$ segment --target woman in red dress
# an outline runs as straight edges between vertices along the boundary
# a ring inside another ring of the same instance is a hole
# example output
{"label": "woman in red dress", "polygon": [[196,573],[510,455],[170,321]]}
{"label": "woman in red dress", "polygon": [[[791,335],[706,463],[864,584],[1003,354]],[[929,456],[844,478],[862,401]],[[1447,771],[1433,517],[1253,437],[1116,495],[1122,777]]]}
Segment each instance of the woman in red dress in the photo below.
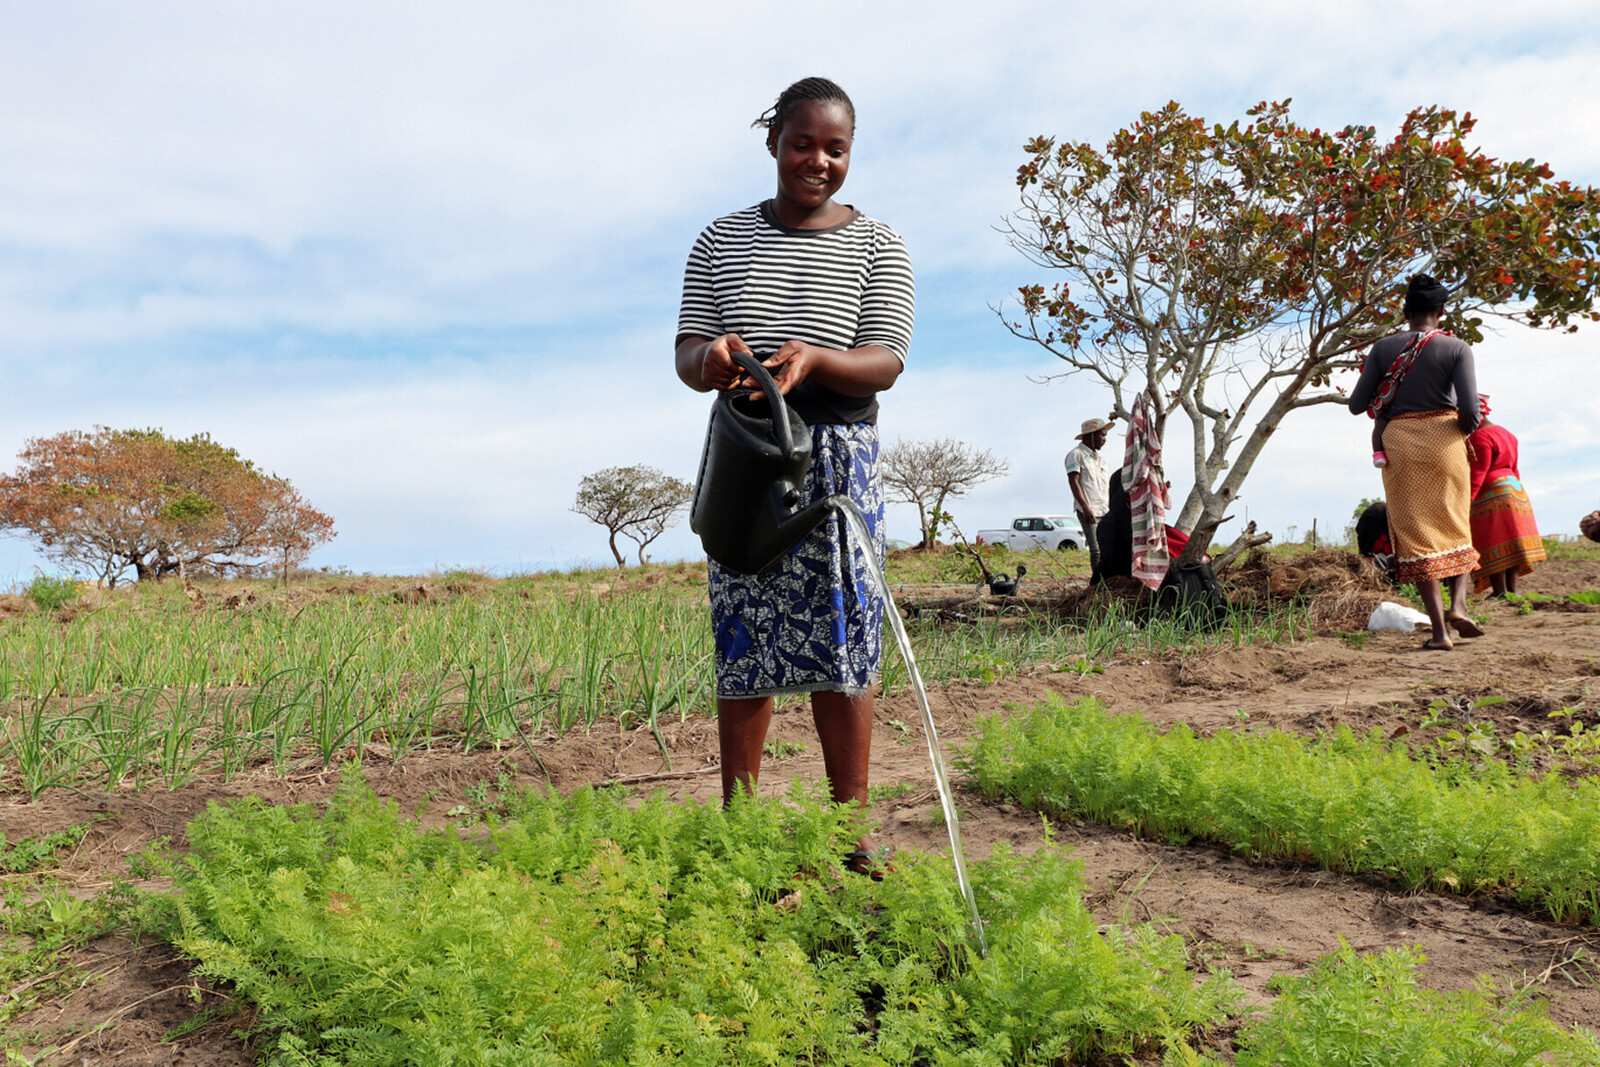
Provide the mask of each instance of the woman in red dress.
{"label": "woman in red dress", "polygon": [[1473,545],[1480,559],[1472,574],[1475,591],[1481,595],[1486,588],[1492,588],[1491,596],[1504,597],[1507,592],[1515,593],[1518,575],[1531,573],[1533,564],[1547,558],[1535,521],[1529,498],[1520,480],[1517,439],[1507,429],[1488,420],[1486,404],[1479,428],[1469,436],[1471,477],[1471,531]]}

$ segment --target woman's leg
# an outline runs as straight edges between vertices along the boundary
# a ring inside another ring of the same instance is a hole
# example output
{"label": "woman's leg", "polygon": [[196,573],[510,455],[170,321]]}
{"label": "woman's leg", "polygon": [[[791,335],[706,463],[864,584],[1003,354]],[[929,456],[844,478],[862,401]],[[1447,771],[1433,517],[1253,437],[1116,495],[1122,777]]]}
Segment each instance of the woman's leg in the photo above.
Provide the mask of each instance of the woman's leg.
{"label": "woman's leg", "polygon": [[870,693],[850,697],[837,691],[815,691],[810,699],[833,800],[841,804],[854,802],[864,809],[868,802],[868,770],[872,733],[874,702]]}
{"label": "woman's leg", "polygon": [[1508,593],[1515,594],[1517,591],[1517,582],[1519,571],[1518,567],[1512,567],[1510,570],[1503,572],[1504,588],[1500,594]]}
{"label": "woman's leg", "polygon": [[[872,731],[874,702],[871,693],[850,697],[836,691],[817,691],[812,694],[813,716],[822,746],[825,769],[829,779],[832,799],[838,804],[855,804],[864,812],[868,805],[868,770]],[[847,859],[847,866],[858,873],[881,877],[885,858],[876,854],[876,841],[870,833],[857,839],[857,852]]]}
{"label": "woman's leg", "polygon": [[1507,572],[1503,571],[1490,575],[1491,596],[1503,598],[1514,583]]}
{"label": "woman's leg", "polygon": [[1468,598],[1470,583],[1468,574],[1464,573],[1450,577],[1449,581],[1451,585],[1451,599],[1448,617],[1448,621],[1460,636],[1472,638],[1483,636],[1484,632],[1467,612]]}
{"label": "woman's leg", "polygon": [[1450,650],[1453,646],[1449,635],[1440,581],[1436,579],[1423,579],[1416,583],[1419,594],[1422,600],[1432,628],[1432,637],[1424,644],[1425,649]]}
{"label": "woman's leg", "polygon": [[719,698],[717,702],[719,743],[721,752],[721,773],[724,804],[730,803],[740,785],[753,796],[759,777],[763,748],[773,712],[773,699],[769,697],[745,698]]}

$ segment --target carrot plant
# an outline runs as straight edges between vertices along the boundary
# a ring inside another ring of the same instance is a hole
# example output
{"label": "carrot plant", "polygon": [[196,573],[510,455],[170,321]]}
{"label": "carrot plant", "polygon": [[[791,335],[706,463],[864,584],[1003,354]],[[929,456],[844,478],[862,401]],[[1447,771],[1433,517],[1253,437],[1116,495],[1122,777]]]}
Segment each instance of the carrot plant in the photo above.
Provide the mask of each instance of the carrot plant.
{"label": "carrot plant", "polygon": [[[1306,975],[1275,977],[1270,988],[1278,995],[1269,1012],[1249,1022],[1238,1037],[1236,1067],[1359,1067],[1375,1063],[1391,1067],[1523,1067],[1530,1064],[1571,1067],[1600,1065],[1600,1040],[1593,1031],[1581,1027],[1569,1033],[1548,1019],[1545,1007],[1526,990],[1501,996],[1486,979],[1473,988],[1446,993],[1420,988],[1415,971],[1424,958],[1416,949],[1390,949],[1380,954],[1361,956],[1344,944],[1339,951],[1317,961]],[[1190,1064],[1216,1063],[1193,1057]]]}
{"label": "carrot plant", "polygon": [[1239,994],[1226,976],[1199,977],[1187,968],[1182,940],[1151,927],[1101,927],[1084,907],[1079,869],[1050,847],[1025,860],[1002,849],[974,869],[992,953],[982,960],[968,949],[965,914],[947,863],[939,856],[899,856],[896,873],[880,882],[842,872],[839,860],[859,832],[848,810],[825,804],[817,793],[796,791],[785,802],[742,801],[732,806],[627,801],[621,793],[581,791],[570,799],[532,792],[499,798],[506,816],[489,815],[482,840],[464,841],[454,832],[424,833],[374,796],[354,775],[326,811],[274,808],[253,800],[212,808],[188,828],[191,851],[178,862],[168,934],[206,976],[228,982],[258,1006],[257,1023],[269,1054],[284,1063],[999,1064],[1062,1062],[1152,1052],[1226,1016]]}
{"label": "carrot plant", "polygon": [[1379,873],[1406,885],[1460,893],[1501,892],[1560,921],[1600,923],[1600,780],[1517,777],[1502,763],[1437,765],[1413,759],[1402,745],[1375,734],[1357,738],[1345,727],[1312,741],[1276,730],[1245,734],[1225,730],[1203,739],[1181,724],[1163,734],[1138,715],[1109,715],[1092,699],[1070,705],[1055,697],[1022,716],[988,719],[965,759],[977,789],[1050,812],[1089,817],[1169,841],[1208,840],[1255,858],[1286,857],[1342,871]]}

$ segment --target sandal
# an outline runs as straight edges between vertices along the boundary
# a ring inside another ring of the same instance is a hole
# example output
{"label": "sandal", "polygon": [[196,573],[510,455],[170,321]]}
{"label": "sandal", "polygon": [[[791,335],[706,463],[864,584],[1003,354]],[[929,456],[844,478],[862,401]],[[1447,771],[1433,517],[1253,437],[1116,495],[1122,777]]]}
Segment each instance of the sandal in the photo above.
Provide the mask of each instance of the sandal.
{"label": "sandal", "polygon": [[1469,617],[1461,616],[1450,616],[1447,621],[1461,637],[1470,638],[1482,637],[1486,631]]}
{"label": "sandal", "polygon": [[851,872],[869,877],[875,881],[881,881],[886,873],[894,873],[894,867],[888,862],[893,853],[893,849],[887,846],[876,850],[856,849],[847,854],[844,859],[844,867]]}
{"label": "sandal", "polygon": [[1449,642],[1430,638],[1420,647],[1426,651],[1452,651],[1453,645]]}

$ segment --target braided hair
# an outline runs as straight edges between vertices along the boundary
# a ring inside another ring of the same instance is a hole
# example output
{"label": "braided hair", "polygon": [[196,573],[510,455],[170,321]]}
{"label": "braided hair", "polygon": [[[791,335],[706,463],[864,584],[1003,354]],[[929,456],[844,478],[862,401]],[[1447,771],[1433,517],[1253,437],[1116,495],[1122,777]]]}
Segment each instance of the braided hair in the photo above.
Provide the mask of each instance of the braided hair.
{"label": "braided hair", "polygon": [[767,109],[751,126],[766,129],[771,136],[780,133],[795,107],[802,102],[838,104],[848,112],[853,126],[855,118],[855,110],[849,97],[841,87],[829,79],[818,77],[808,77],[795,82],[781,93],[773,106]]}

